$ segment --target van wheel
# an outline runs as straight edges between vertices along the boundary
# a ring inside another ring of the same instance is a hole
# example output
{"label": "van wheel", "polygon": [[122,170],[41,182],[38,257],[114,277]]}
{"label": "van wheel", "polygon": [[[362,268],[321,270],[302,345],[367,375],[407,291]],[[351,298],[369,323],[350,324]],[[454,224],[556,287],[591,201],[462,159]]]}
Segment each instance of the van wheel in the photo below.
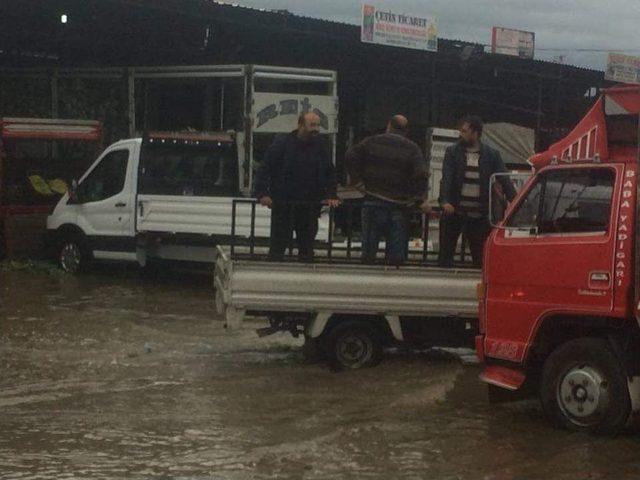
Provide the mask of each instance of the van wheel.
{"label": "van wheel", "polygon": [[365,322],[359,321],[348,321],[334,327],[328,334],[325,349],[330,366],[337,371],[348,369],[355,369],[371,367],[376,365],[382,360],[382,342],[380,336],[373,326]]}
{"label": "van wheel", "polygon": [[540,394],[542,406],[545,413],[555,424],[567,429],[609,435],[615,434],[624,427],[631,413],[631,404],[625,370],[605,340],[593,338],[581,338],[564,343],[549,356],[544,364]]}
{"label": "van wheel", "polygon": [[86,241],[79,235],[68,234],[63,237],[59,245],[58,256],[59,264],[64,271],[68,273],[75,274],[80,272],[86,269],[91,259],[91,253],[86,244]]}

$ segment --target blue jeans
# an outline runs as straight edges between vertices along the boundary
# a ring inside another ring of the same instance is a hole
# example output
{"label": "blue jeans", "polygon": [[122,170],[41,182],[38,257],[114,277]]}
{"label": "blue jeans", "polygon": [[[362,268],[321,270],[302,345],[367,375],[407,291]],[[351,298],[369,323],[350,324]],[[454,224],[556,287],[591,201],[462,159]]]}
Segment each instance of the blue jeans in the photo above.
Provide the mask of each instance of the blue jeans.
{"label": "blue jeans", "polygon": [[408,210],[404,207],[381,199],[367,198],[363,201],[362,212],[362,262],[374,264],[380,241],[384,236],[386,243],[386,262],[395,265],[400,265],[405,261],[408,253]]}

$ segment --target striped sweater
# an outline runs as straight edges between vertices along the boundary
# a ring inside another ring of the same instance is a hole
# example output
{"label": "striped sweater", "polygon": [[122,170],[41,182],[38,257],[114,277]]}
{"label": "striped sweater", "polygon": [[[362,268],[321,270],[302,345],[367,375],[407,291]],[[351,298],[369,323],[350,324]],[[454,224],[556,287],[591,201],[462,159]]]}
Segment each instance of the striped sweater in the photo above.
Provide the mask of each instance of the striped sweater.
{"label": "striped sweater", "polygon": [[481,218],[479,170],[479,158],[480,154],[479,150],[467,150],[466,155],[466,164],[462,186],[459,206],[462,214],[471,218]]}

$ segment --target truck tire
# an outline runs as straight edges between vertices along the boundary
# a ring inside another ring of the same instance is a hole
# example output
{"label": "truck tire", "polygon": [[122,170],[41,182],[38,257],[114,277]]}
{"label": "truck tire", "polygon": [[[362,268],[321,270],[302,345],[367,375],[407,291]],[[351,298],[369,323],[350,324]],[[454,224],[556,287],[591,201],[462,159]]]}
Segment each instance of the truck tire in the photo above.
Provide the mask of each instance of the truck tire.
{"label": "truck tire", "polygon": [[337,325],[328,332],[325,345],[325,349],[328,361],[333,370],[338,371],[349,369],[355,369],[371,367],[376,365],[382,360],[382,343],[380,334],[373,326],[366,322],[360,321],[348,321]]}
{"label": "truck tire", "polygon": [[62,234],[58,247],[58,262],[61,268],[67,273],[76,274],[86,270],[92,258],[92,254],[85,239],[80,233],[70,233]]}
{"label": "truck tire", "polygon": [[567,342],[556,349],[546,360],[543,368],[540,395],[543,410],[550,420],[559,426],[568,429],[606,435],[614,435],[624,427],[631,413],[631,404],[625,370],[605,339],[593,338],[581,338]]}

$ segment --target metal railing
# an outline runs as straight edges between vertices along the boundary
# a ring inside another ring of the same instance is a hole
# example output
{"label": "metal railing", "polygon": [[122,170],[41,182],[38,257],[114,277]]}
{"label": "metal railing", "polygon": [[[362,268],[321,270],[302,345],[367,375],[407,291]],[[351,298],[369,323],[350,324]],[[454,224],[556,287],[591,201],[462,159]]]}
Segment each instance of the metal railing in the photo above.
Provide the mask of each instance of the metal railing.
{"label": "metal railing", "polygon": [[[313,243],[314,254],[313,263],[362,264],[362,240],[358,246],[358,214],[363,207],[360,201],[346,200],[338,208],[331,208],[325,205],[318,213],[326,217],[327,238],[316,238]],[[273,261],[269,254],[270,237],[256,237],[256,214],[258,208],[268,208],[258,204],[257,199],[233,199],[232,206],[231,237],[229,246],[231,258],[237,260],[262,261]],[[408,242],[405,261],[400,265],[425,266],[438,266],[439,249],[430,248],[430,226],[435,228],[435,222],[439,222],[440,208],[435,206],[429,215],[416,208],[407,210],[410,231],[420,228],[421,249],[412,249]],[[462,234],[454,255],[454,268],[473,268],[467,238]],[[248,232],[240,232],[238,218],[240,205],[249,205],[250,215]],[[290,241],[283,258],[277,261],[301,261],[294,252],[295,241],[292,233]],[[292,223],[296,207],[320,206],[317,202],[286,202]],[[375,259],[367,264],[388,264],[386,260],[387,256],[379,243]],[[341,235],[336,240],[336,224],[337,224]],[[388,248],[388,238],[382,239]],[[324,221],[319,220],[320,228]]]}

